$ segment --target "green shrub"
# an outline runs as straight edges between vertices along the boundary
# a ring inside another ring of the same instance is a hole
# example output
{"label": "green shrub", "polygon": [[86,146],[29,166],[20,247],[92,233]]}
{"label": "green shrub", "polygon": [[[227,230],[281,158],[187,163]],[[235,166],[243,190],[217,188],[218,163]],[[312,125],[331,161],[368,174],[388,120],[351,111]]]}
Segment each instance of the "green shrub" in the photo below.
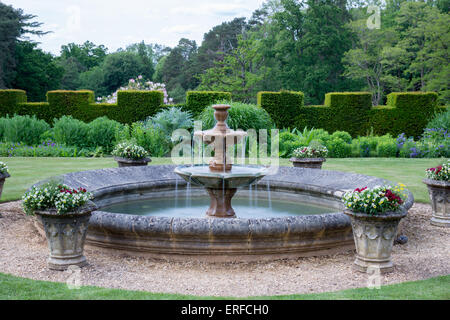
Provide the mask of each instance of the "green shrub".
{"label": "green shrub", "polygon": [[334,137],[336,138],[333,138],[328,141],[326,146],[329,152],[329,157],[336,158],[343,158],[350,157],[352,149],[350,144],[346,143],[345,141],[340,138]]}
{"label": "green shrub", "polygon": [[331,135],[326,130],[322,129],[313,129],[314,136],[314,140],[318,140],[322,142],[323,146],[324,145],[331,139]]}
{"label": "green shrub", "polygon": [[[241,129],[245,131],[250,129],[254,129],[257,131],[261,129],[270,129],[273,127],[273,123],[268,113],[263,109],[255,105],[237,102],[232,102],[223,100],[216,102],[220,104],[228,104],[232,107],[229,110],[229,115],[227,121],[228,126],[232,129]],[[201,114],[199,118],[202,122],[202,129],[206,130],[212,128],[216,122],[214,118],[214,109],[209,105]]]}
{"label": "green shrub", "polygon": [[148,118],[144,125],[157,128],[161,130],[168,139],[170,139],[174,130],[178,129],[192,129],[193,125],[193,121],[191,113],[187,111],[183,111],[179,108],[175,107],[169,107],[171,108],[166,108],[157,113],[155,116]]}
{"label": "green shrub", "polygon": [[448,108],[443,112],[437,112],[435,113],[433,118],[430,120],[426,126],[426,128],[430,129],[434,128],[435,129],[443,129],[448,131],[446,132],[450,132],[450,108]]}
{"label": "green shrub", "polygon": [[346,142],[346,143],[350,144],[352,142],[352,138],[350,134],[344,131],[336,131],[331,135],[331,139],[336,138],[340,138]]}
{"label": "green shrub", "polygon": [[[302,92],[284,91],[278,92],[258,92],[257,97],[257,105],[267,111],[277,128],[297,127],[296,126],[295,116],[298,115],[304,103],[304,95]],[[305,127],[304,125],[299,127]]]}
{"label": "green shrub", "polygon": [[53,135],[55,143],[63,144],[67,146],[77,146],[81,148],[88,147],[89,141],[88,143],[89,125],[77,119],[72,118],[72,116],[65,116],[54,120]]}
{"label": "green shrub", "polygon": [[20,116],[16,115],[11,118],[7,117],[0,121],[2,135],[3,141],[10,142],[21,142],[31,146],[41,143],[41,135],[45,132],[51,128],[46,122],[42,120],[38,120],[34,115],[33,117],[27,116]]}
{"label": "green shrub", "polygon": [[377,153],[379,157],[396,157],[397,153],[397,146],[395,142],[393,141],[380,141],[377,146]]}
{"label": "green shrub", "polygon": [[[171,149],[171,142],[164,133],[164,132],[157,128],[150,126],[145,126],[143,123],[137,122],[132,124],[129,135],[138,145],[142,147],[149,152],[150,156],[157,157],[162,157],[169,153]],[[126,136],[126,133],[122,132],[122,136]]]}
{"label": "green shrub", "polygon": [[215,91],[188,91],[186,95],[186,111],[190,111],[193,115],[195,117],[201,114],[204,109],[209,106],[221,100],[225,100],[230,101],[231,99],[231,93],[227,92]]}
{"label": "green shrub", "polygon": [[110,120],[106,117],[100,117],[89,123],[88,136],[87,140],[89,147],[93,148],[100,147],[107,153],[111,152],[115,144],[115,140],[117,132],[123,126],[115,120]]}

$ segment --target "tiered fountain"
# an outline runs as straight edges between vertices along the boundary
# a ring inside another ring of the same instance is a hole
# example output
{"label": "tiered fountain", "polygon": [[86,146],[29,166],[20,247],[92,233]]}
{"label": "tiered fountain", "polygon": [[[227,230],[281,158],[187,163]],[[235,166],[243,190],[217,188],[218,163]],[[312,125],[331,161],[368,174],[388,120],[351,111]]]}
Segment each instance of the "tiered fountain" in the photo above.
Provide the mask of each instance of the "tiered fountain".
{"label": "tiered fountain", "polygon": [[[158,165],[135,167],[112,168],[64,174],[62,181],[72,188],[84,187],[93,193],[96,206],[101,209],[92,213],[86,240],[87,244],[164,259],[184,261],[191,258],[196,260],[219,261],[266,260],[333,253],[355,248],[350,220],[344,213],[341,198],[345,192],[363,186],[371,187],[388,183],[383,179],[345,172],[289,167],[280,167],[275,174],[268,175],[269,169],[262,166],[233,165],[231,153],[238,142],[244,142],[246,132],[230,130],[225,123],[230,105],[215,105],[216,126],[212,130],[195,132],[195,136],[214,148],[214,156],[208,165]],[[409,209],[414,201],[410,193],[404,208]],[[230,202],[235,194],[234,201],[237,217]],[[204,212],[210,202],[206,218]]]}
{"label": "tiered fountain", "polygon": [[236,194],[237,188],[248,186],[264,177],[267,173],[267,169],[262,166],[233,166],[232,159],[228,151],[234,149],[234,145],[243,140],[247,133],[241,130],[231,130],[226,123],[228,116],[229,105],[213,105],[214,115],[217,122],[214,128],[210,130],[194,132],[194,136],[199,137],[202,143],[213,144],[214,158],[210,161],[209,166],[200,165],[198,166],[181,166],[176,168],[175,172],[187,181],[205,188],[210,196],[210,206],[206,213],[209,217],[216,217],[225,218],[236,217],[235,212],[231,205],[232,197]]}

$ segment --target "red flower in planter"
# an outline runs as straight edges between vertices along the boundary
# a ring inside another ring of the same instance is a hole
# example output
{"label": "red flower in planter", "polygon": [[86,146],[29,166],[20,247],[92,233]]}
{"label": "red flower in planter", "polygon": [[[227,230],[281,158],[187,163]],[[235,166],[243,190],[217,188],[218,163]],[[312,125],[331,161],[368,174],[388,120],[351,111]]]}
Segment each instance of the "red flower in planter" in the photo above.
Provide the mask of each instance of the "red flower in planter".
{"label": "red flower in planter", "polygon": [[365,188],[357,188],[353,191],[360,192],[361,192],[367,189],[367,187],[363,187]]}

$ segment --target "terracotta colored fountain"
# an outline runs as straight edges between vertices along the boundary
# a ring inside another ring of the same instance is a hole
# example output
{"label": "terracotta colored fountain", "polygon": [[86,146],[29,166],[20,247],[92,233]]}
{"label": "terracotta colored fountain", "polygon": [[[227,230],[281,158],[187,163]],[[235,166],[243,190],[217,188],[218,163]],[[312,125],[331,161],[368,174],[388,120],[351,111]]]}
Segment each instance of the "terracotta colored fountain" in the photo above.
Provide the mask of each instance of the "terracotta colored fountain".
{"label": "terracotta colored fountain", "polygon": [[209,208],[206,213],[209,217],[235,217],[236,215],[231,203],[232,197],[236,194],[237,188],[247,186],[259,180],[265,176],[267,172],[266,168],[262,166],[233,166],[233,158],[230,154],[229,150],[234,150],[234,145],[240,142],[248,133],[241,130],[231,130],[226,123],[228,116],[229,105],[213,105],[214,115],[217,122],[213,129],[205,131],[198,131],[194,132],[194,136],[200,137],[202,142],[213,146],[214,152],[214,158],[209,162],[209,166],[198,165],[192,166],[181,166],[176,168],[175,172],[189,182],[205,187],[211,199]]}

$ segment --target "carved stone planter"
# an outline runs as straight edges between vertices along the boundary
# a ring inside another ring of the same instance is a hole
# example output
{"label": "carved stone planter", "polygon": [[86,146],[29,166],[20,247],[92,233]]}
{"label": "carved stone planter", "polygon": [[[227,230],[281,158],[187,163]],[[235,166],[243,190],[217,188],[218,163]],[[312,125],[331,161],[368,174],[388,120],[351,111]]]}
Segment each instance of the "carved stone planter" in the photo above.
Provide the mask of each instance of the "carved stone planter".
{"label": "carved stone planter", "polygon": [[346,215],[350,216],[356,250],[356,257],[354,263],[355,269],[362,272],[367,272],[368,269],[377,270],[381,273],[389,272],[393,270],[393,264],[391,260],[391,254],[394,240],[397,233],[397,228],[400,221],[407,213],[406,211],[390,212],[377,215],[370,215],[363,213],[354,212],[350,210],[343,210]]}
{"label": "carved stone planter", "polygon": [[145,158],[137,160],[126,158],[118,157],[114,157],[114,160],[118,162],[119,167],[138,166],[147,166],[149,161],[150,162],[151,162],[151,158]]}
{"label": "carved stone planter", "polygon": [[10,177],[11,176],[7,173],[2,173],[4,174],[0,174],[0,199],[1,197],[2,192],[3,190],[3,186],[6,178]]}
{"label": "carved stone planter", "polygon": [[450,182],[444,181],[435,180],[427,179],[422,180],[427,186],[431,201],[433,214],[430,223],[433,225],[445,227],[450,227]]}
{"label": "carved stone planter", "polygon": [[48,261],[48,267],[53,270],[66,270],[71,265],[76,265],[80,267],[87,265],[86,257],[83,254],[85,240],[89,222],[91,216],[91,212],[97,209],[92,202],[75,211],[63,214],[57,214],[56,210],[38,211],[34,212],[39,218],[43,225],[48,243],[50,253]]}
{"label": "carved stone planter", "polygon": [[294,167],[311,168],[317,169],[321,169],[322,167],[322,163],[326,161],[326,159],[324,158],[297,158],[293,157],[289,159],[293,164]]}

